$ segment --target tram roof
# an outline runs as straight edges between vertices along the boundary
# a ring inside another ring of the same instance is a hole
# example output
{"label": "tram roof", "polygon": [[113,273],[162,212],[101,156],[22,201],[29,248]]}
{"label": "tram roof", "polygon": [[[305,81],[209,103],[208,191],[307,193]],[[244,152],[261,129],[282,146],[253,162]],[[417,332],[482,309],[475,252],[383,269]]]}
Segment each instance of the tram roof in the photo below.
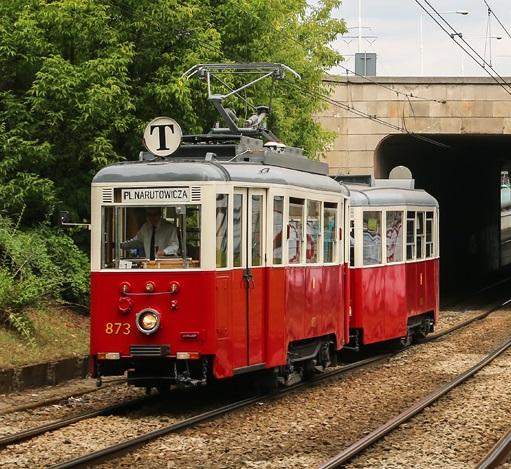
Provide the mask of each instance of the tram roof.
{"label": "tram roof", "polygon": [[436,199],[424,190],[420,189],[410,189],[387,187],[380,187],[357,185],[348,185],[350,193],[350,199],[352,207],[367,206],[393,206],[397,205],[402,206],[415,206],[438,207],[439,205]]}
{"label": "tram roof", "polygon": [[151,161],[123,162],[108,166],[100,170],[93,179],[92,183],[107,183],[162,182],[172,183],[189,181],[198,182],[212,181],[225,182],[229,181],[268,184],[289,185],[344,194],[348,197],[348,191],[345,185],[340,184],[328,176],[290,169],[266,164],[246,162],[231,162],[233,163],[210,161]]}

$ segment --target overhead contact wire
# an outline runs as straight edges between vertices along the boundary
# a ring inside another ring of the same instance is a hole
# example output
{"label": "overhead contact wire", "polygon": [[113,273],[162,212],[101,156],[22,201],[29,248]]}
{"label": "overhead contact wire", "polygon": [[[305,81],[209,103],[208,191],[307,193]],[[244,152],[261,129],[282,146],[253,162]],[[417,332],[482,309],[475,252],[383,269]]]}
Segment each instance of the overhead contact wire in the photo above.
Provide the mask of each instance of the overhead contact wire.
{"label": "overhead contact wire", "polygon": [[[491,77],[497,83],[509,94],[511,95],[511,85],[502,77],[495,70],[486,60],[477,53],[467,41],[463,39],[462,34],[456,31],[431,5],[427,0],[424,0],[427,5],[441,18],[443,22],[447,24],[450,29],[455,32],[450,33],[419,0],[414,0],[451,39]],[[456,37],[470,48],[480,60],[479,60],[460,43],[455,39]],[[494,76],[486,67],[487,65],[495,74]]]}
{"label": "overhead contact wire", "polygon": [[511,38],[511,34],[501,21],[500,19],[495,13],[486,0],[483,0],[487,7],[490,14],[491,13],[492,14],[501,27],[505,32],[509,38]]}

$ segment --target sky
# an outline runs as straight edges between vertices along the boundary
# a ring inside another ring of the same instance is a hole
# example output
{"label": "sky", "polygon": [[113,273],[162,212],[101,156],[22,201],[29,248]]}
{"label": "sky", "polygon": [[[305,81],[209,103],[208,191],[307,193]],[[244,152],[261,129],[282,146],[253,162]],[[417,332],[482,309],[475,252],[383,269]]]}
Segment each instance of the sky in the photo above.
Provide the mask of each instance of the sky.
{"label": "sky", "polygon": [[[488,76],[488,74],[457,46],[454,42],[420,7],[415,0],[343,0],[341,7],[334,12],[334,17],[344,19],[351,30],[334,42],[333,47],[346,57],[343,66],[354,71],[354,55],[358,50],[359,1],[362,8],[362,36],[370,36],[362,39],[360,52],[375,52],[377,56],[377,76]],[[511,77],[511,39],[491,15],[490,33],[487,32],[488,22],[488,11],[484,0],[427,0],[464,38],[502,77]],[[511,35],[511,0],[486,0],[507,30]],[[337,68],[330,72],[346,74],[345,70]],[[456,14],[455,11],[468,11],[467,15]],[[420,38],[420,25],[422,15],[422,42]],[[421,74],[421,54],[423,66]],[[491,43],[491,63],[490,60],[490,41]]]}

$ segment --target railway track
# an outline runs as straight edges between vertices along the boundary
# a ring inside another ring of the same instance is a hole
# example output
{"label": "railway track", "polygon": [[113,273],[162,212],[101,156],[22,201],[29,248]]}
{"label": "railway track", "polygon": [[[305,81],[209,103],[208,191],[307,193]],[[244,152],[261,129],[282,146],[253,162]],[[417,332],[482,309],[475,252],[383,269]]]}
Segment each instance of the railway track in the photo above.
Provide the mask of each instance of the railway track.
{"label": "railway track", "polygon": [[320,469],[334,469],[342,466],[369,447],[377,442],[404,423],[410,420],[426,408],[457,387],[473,376],[479,371],[490,363],[496,358],[508,350],[511,346],[511,339],[510,339],[490,353],[482,360],[474,366],[459,375],[453,380],[437,389],[418,401],[408,408],[351,445],[320,466]]}
{"label": "railway track", "polygon": [[[343,366],[336,370],[320,375],[310,382],[302,382],[279,391],[271,395],[261,395],[239,401],[189,418],[160,429],[83,456],[54,466],[54,469],[81,467],[92,464],[97,464],[114,456],[122,454],[135,449],[148,442],[157,438],[195,426],[200,423],[205,422],[238,409],[250,406],[267,399],[273,399],[305,387],[314,386],[323,381],[343,374],[349,371],[364,367],[374,363],[383,361],[403,351],[399,350],[392,353],[371,358]],[[500,304],[492,307],[478,315],[429,338],[428,342],[442,338],[446,335],[469,325],[475,321],[483,319],[493,312],[508,304],[510,300],[506,300]]]}
{"label": "railway track", "polygon": [[511,459],[511,428],[492,448],[483,458],[477,465],[475,469],[493,469],[498,467]]}
{"label": "railway track", "polygon": [[16,444],[24,441],[47,432],[63,428],[80,421],[100,416],[109,415],[136,407],[148,403],[152,396],[143,396],[145,397],[138,398],[125,402],[108,406],[95,410],[82,413],[81,414],[69,417],[44,425],[37,427],[18,433],[0,438],[0,449],[12,444]]}
{"label": "railway track", "polygon": [[[210,410],[160,429],[120,443],[104,449],[61,464],[54,467],[78,467],[107,459],[111,456],[137,448],[147,442],[164,435],[185,429],[243,407],[249,406],[266,399],[272,399],[307,386],[314,386],[320,382],[370,364],[386,360],[401,351],[396,352],[371,358],[340,367],[336,370],[322,374],[311,382],[303,382],[280,391],[270,396],[260,395],[241,400],[219,408]],[[0,439],[0,447],[22,441],[43,433],[61,428],[81,420],[92,418],[101,415],[106,415],[132,408],[146,399],[146,398],[86,413],[15,435]],[[435,340],[470,324],[478,319],[482,319],[509,302],[505,301],[499,306],[493,306],[477,316],[433,336],[429,337],[427,341]]]}
{"label": "railway track", "polygon": [[[25,403],[11,406],[0,410],[0,416],[1,416],[17,412],[32,410],[57,404],[63,402],[72,398],[76,398],[97,392],[98,388],[94,386],[94,388],[71,392],[66,393],[53,397],[42,399],[36,402]],[[121,378],[122,379],[113,379],[103,384],[103,389],[125,383],[125,379]]]}
{"label": "railway track", "polygon": [[138,437],[127,440],[103,449],[63,463],[53,466],[53,469],[59,469],[81,467],[92,464],[97,464],[111,457],[136,448],[144,444],[157,438],[189,428],[236,410],[253,405],[265,400],[278,398],[291,392],[308,387],[314,386],[325,380],[333,378],[353,370],[388,359],[393,354],[387,354],[369,358],[351,364],[342,366],[335,370],[319,375],[310,381],[306,381],[295,384],[270,394],[263,394],[245,399],[196,415],[155,431],[149,432]]}

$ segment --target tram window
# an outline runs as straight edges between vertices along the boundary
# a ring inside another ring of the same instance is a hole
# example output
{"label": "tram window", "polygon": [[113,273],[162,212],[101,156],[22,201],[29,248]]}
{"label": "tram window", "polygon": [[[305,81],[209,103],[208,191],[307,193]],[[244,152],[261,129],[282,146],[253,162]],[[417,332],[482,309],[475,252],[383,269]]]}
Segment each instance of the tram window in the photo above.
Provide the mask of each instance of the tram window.
{"label": "tram window", "polygon": [[386,211],[386,261],[389,263],[402,261],[403,241],[403,211]]}
{"label": "tram window", "polygon": [[288,259],[290,264],[297,264],[301,262],[301,258],[303,235],[304,207],[304,199],[290,198],[289,205],[289,220],[287,233],[288,241]]}
{"label": "tram window", "polygon": [[411,260],[415,259],[415,223],[416,211],[407,211],[407,242],[406,246],[407,256],[407,260]]}
{"label": "tram window", "polygon": [[273,211],[273,264],[278,265],[282,264],[282,244],[283,222],[284,196],[274,196]]}
{"label": "tram window", "polygon": [[416,259],[423,259],[425,251],[424,249],[425,227],[424,218],[425,212],[417,212],[416,239]]}
{"label": "tram window", "polygon": [[363,265],[372,265],[382,263],[382,251],[381,224],[381,212],[375,211],[364,211],[363,216]]}
{"label": "tram window", "polygon": [[355,224],[354,219],[351,219],[350,222],[350,266],[354,266],[355,264]]}
{"label": "tram window", "polygon": [[319,247],[320,225],[320,216],[321,202],[309,200],[307,203],[307,212],[306,235],[306,263],[318,263]]}
{"label": "tram window", "polygon": [[185,262],[184,261],[186,267],[187,263],[189,267],[200,267],[200,258],[201,240],[200,236],[201,228],[201,210],[199,205],[186,205],[181,207],[182,215],[182,229],[178,230],[178,235],[182,231],[181,243],[182,245],[182,256]]}
{"label": "tram window", "polygon": [[[188,268],[200,266],[200,205],[180,205],[179,206],[115,207],[103,207],[102,212],[102,257],[101,262],[102,268],[134,269],[139,268]],[[153,240],[153,226],[156,226]]]}
{"label": "tram window", "polygon": [[426,240],[425,238],[426,246],[426,256],[427,258],[432,257],[434,253],[433,248],[433,212],[426,212]]}
{"label": "tram window", "polygon": [[216,197],[216,268],[227,267],[227,251],[228,229],[228,194],[218,194]]}
{"label": "tram window", "polygon": [[323,261],[326,263],[331,263],[335,261],[335,248],[337,228],[337,204],[333,203],[325,202],[324,206],[323,221],[323,250],[324,248]]}
{"label": "tram window", "polygon": [[242,194],[234,194],[233,207],[233,267],[240,267],[242,264],[242,224],[243,220],[242,203]]}
{"label": "tram window", "polygon": [[262,254],[263,256],[262,247],[263,249],[262,240],[262,209],[263,211],[262,202],[263,198],[262,195],[252,195],[252,224],[251,222],[252,230],[251,232],[252,236],[252,248],[251,252],[252,256],[251,266],[258,266],[262,265]]}

